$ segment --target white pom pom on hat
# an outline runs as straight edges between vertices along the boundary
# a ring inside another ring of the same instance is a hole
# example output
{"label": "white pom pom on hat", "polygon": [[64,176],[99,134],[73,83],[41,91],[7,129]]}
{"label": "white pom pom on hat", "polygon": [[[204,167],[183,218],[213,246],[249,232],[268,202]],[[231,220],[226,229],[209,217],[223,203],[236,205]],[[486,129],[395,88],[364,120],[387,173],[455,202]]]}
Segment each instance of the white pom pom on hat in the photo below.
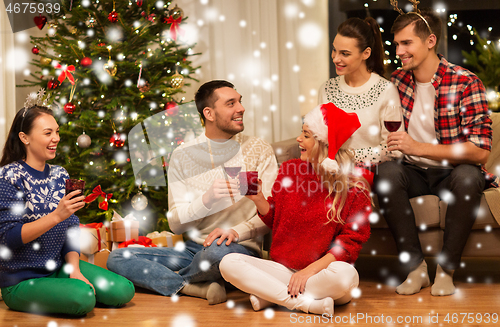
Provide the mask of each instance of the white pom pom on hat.
{"label": "white pom pom on hat", "polygon": [[356,113],[347,113],[343,110],[339,108],[332,103],[328,103],[317,106],[304,116],[304,124],[307,124],[310,130],[316,138],[329,146],[328,151],[328,158],[324,159],[321,164],[324,169],[332,173],[337,173],[339,169],[338,163],[335,159],[336,154],[341,147],[361,125],[358,117]]}

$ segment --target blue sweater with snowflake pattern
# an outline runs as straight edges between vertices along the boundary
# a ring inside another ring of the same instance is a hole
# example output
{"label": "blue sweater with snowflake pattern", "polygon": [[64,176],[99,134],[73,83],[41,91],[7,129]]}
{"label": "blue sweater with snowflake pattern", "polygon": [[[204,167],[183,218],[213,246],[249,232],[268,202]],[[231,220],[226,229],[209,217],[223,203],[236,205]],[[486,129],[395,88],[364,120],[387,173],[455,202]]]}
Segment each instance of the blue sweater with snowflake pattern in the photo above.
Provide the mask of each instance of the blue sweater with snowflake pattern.
{"label": "blue sweater with snowflake pattern", "polygon": [[62,265],[66,254],[71,251],[79,252],[79,219],[74,214],[31,242],[24,244],[21,235],[21,230],[24,224],[32,222],[54,211],[65,194],[65,180],[69,178],[67,171],[59,166],[46,164],[43,172],[31,167],[23,161],[19,161],[0,167],[0,287],[6,287],[14,285],[24,280],[48,276],[58,270]]}

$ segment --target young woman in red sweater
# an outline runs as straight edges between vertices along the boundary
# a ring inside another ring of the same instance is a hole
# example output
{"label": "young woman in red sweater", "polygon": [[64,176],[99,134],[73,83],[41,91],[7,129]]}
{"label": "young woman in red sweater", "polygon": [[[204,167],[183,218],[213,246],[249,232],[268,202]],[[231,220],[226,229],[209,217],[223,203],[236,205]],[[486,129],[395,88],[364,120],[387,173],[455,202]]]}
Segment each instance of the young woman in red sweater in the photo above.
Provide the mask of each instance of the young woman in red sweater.
{"label": "young woman in red sweater", "polygon": [[350,301],[352,290],[358,286],[359,276],[352,264],[357,258],[362,245],[369,238],[370,230],[368,216],[371,212],[371,204],[368,187],[362,178],[353,174],[354,161],[352,151],[340,147],[360,125],[357,115],[353,113],[349,114],[329,103],[315,108],[305,116],[302,134],[297,139],[301,152],[300,159],[289,160],[282,165],[272,191],[272,196],[266,200],[262,193],[248,197],[256,204],[260,219],[249,223],[249,232],[239,236],[234,230],[216,231],[206,239],[207,245],[219,237],[218,243],[244,240],[263,223],[272,230],[273,239],[270,251],[271,260],[265,260],[239,254],[230,254],[224,257],[220,264],[220,271],[225,280],[242,290],[251,294],[250,299],[254,310],[259,310],[274,303],[284,306],[291,310],[296,309],[308,313],[332,315],[334,304],[344,304]]}

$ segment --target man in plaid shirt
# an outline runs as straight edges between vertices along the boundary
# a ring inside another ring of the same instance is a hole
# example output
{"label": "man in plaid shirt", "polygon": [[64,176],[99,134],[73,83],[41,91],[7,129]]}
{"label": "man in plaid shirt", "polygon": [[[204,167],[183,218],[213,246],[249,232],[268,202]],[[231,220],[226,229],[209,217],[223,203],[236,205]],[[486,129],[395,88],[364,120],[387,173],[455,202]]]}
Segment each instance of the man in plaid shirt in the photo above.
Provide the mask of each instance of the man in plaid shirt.
{"label": "man in plaid shirt", "polygon": [[445,224],[443,247],[439,256],[435,281],[430,292],[433,296],[454,294],[453,273],[459,266],[462,253],[475,220],[484,187],[498,186],[498,178],[486,172],[484,168],[490,153],[492,141],[492,132],[484,86],[474,74],[463,68],[450,63],[436,51],[441,32],[441,21],[431,10],[401,14],[393,24],[394,42],[403,67],[392,74],[392,81],[397,87],[400,95],[406,132],[392,132],[388,138],[388,146],[405,154],[403,162],[390,161],[379,165],[379,174],[375,178],[375,190],[380,200],[379,204],[395,239],[400,254],[409,255],[409,260],[403,263],[411,271],[405,281],[395,291],[400,294],[413,294],[430,285],[427,267],[419,240],[414,214],[409,199],[418,196],[429,194],[437,195],[448,203]]}

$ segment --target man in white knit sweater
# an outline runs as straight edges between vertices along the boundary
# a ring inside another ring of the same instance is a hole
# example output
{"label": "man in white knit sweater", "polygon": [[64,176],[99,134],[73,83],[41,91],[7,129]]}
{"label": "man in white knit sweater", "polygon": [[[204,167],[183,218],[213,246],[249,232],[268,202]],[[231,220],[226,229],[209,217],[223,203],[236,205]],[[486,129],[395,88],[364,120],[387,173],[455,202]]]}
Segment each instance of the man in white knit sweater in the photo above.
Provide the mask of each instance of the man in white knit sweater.
{"label": "man in white knit sweater", "polygon": [[[278,169],[276,160],[271,146],[259,138],[246,136],[241,133],[244,128],[243,122],[244,108],[241,103],[241,96],[234,88],[233,84],[226,81],[216,80],[205,83],[200,87],[195,97],[196,104],[205,128],[205,133],[193,140],[182,145],[173,152],[170,160],[168,173],[169,210],[167,214],[170,228],[176,234],[185,233],[188,239],[182,248],[130,248],[113,251],[108,260],[109,269],[126,277],[137,285],[167,296],[179,293],[208,299],[209,304],[216,304],[226,301],[226,294],[219,270],[219,263],[227,253],[242,253],[255,256],[260,256],[261,240],[254,237],[263,233],[267,226],[250,226],[249,221],[256,216],[256,208],[252,201],[240,195],[236,179],[229,176],[224,168],[231,167],[241,167],[243,171],[258,171],[259,177],[263,182],[263,193],[269,197]],[[218,241],[203,244],[211,232],[224,236]],[[228,229],[234,229],[238,235],[226,235]],[[237,237],[247,240],[237,244]],[[228,241],[222,242],[226,237]]]}

